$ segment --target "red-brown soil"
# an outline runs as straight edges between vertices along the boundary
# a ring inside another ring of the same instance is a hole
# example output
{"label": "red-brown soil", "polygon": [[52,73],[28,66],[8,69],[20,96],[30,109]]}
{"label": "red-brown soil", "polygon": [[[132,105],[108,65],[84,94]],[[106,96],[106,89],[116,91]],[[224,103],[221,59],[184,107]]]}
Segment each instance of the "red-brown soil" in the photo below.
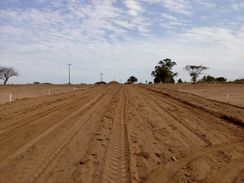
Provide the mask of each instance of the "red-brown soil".
{"label": "red-brown soil", "polygon": [[28,98],[37,97],[43,96],[51,94],[56,94],[65,93],[78,89],[80,89],[88,87],[88,85],[62,85],[44,84],[40,84],[32,85],[34,84],[31,84],[27,85],[9,85],[3,86],[5,85],[0,85],[0,104],[2,103],[9,102],[10,98],[10,93],[12,93],[12,101],[24,98]]}
{"label": "red-brown soil", "polygon": [[153,182],[157,183],[164,182],[239,182],[244,182],[244,111],[243,107],[207,99],[206,98],[153,85],[99,85],[55,95],[48,95],[27,99],[27,98],[0,105],[0,183],[15,183],[38,182],[42,183],[55,182],[82,182],[86,183],[129,182]]}
{"label": "red-brown soil", "polygon": [[244,107],[244,84],[235,84],[231,83],[215,84],[187,84],[181,83],[183,84],[162,84],[157,86],[160,87],[189,93],[197,95],[214,100],[220,101]]}

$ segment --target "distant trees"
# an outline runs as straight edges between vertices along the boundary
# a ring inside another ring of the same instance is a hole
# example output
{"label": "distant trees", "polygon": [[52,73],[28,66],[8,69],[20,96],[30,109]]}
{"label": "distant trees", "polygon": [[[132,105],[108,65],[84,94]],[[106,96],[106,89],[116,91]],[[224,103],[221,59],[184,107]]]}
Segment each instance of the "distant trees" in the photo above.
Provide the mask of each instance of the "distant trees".
{"label": "distant trees", "polygon": [[95,82],[96,85],[103,85],[108,84],[104,81],[98,81],[100,82]]}
{"label": "distant trees", "polygon": [[232,82],[239,84],[244,84],[244,79],[237,79]]}
{"label": "distant trees", "polygon": [[154,71],[153,70],[151,74],[154,78],[154,83],[174,83],[174,77],[177,76],[178,73],[174,73],[172,70],[173,66],[177,65],[175,64],[177,63],[168,58],[167,58],[162,61],[159,61],[158,65],[155,66]]}
{"label": "distant trees", "polygon": [[0,66],[0,79],[3,80],[3,84],[6,85],[6,84],[9,79],[10,78],[14,76],[18,76],[18,72],[13,69],[12,67],[8,67]]}
{"label": "distant trees", "polygon": [[223,77],[218,77],[216,78],[212,76],[208,75],[206,76],[205,76],[199,81],[202,82],[226,82],[227,79]]}
{"label": "distant trees", "polygon": [[219,77],[215,79],[217,82],[226,82],[227,80],[227,79],[223,77]]}
{"label": "distant trees", "polygon": [[130,76],[127,81],[127,83],[134,83],[138,81],[138,79],[134,76]]}
{"label": "distant trees", "polygon": [[206,70],[209,68],[201,65],[188,65],[185,67],[185,71],[186,70],[189,72],[191,79],[193,83],[197,83],[196,82],[198,78],[202,73],[202,71]]}
{"label": "distant trees", "polygon": [[205,76],[200,80],[203,82],[214,82],[215,81],[215,77],[208,75],[206,76]]}
{"label": "distant trees", "polygon": [[233,81],[233,83],[240,84],[244,84],[244,79],[237,79]]}

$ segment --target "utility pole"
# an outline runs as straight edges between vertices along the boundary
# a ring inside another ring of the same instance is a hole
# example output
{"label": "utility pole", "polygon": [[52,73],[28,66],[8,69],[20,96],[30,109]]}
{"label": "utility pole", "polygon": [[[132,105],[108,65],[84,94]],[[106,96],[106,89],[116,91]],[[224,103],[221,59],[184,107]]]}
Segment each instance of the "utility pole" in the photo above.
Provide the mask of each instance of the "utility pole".
{"label": "utility pole", "polygon": [[102,83],[102,79],[103,73],[100,73],[101,77],[101,81]]}
{"label": "utility pole", "polygon": [[73,64],[67,64],[68,66],[68,84],[72,84],[70,82],[70,66]]}

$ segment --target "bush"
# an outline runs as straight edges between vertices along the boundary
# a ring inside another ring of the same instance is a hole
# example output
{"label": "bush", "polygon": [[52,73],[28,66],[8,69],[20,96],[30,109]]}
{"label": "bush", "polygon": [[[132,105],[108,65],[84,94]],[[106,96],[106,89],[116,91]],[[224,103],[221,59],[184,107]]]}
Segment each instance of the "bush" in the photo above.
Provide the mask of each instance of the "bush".
{"label": "bush", "polygon": [[237,79],[233,82],[239,84],[244,84],[244,79]]}
{"label": "bush", "polygon": [[103,84],[107,84],[107,83],[103,81],[100,81],[95,83],[97,85]]}
{"label": "bush", "polygon": [[227,79],[223,77],[219,77],[215,79],[217,82],[226,82],[227,80]]}
{"label": "bush", "polygon": [[202,82],[209,82],[207,83],[212,82],[226,82],[227,79],[223,77],[218,77],[216,78],[212,76],[208,75],[209,76],[205,76],[199,81]]}
{"label": "bush", "polygon": [[182,78],[178,79],[177,83],[183,83],[181,79]]}

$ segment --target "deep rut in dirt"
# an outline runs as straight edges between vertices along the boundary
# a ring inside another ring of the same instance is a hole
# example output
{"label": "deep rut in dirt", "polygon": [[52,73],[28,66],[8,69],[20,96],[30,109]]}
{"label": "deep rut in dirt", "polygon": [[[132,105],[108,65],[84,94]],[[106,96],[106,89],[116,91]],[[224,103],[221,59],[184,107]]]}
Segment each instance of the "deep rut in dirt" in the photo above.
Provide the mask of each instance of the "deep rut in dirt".
{"label": "deep rut in dirt", "polygon": [[125,122],[125,95],[123,90],[123,94],[121,90],[118,106],[115,111],[113,125],[110,140],[107,151],[105,159],[105,164],[102,178],[102,182],[107,183],[114,182],[123,183],[127,183],[131,181],[130,172],[130,166],[129,147],[127,131],[127,128]]}

